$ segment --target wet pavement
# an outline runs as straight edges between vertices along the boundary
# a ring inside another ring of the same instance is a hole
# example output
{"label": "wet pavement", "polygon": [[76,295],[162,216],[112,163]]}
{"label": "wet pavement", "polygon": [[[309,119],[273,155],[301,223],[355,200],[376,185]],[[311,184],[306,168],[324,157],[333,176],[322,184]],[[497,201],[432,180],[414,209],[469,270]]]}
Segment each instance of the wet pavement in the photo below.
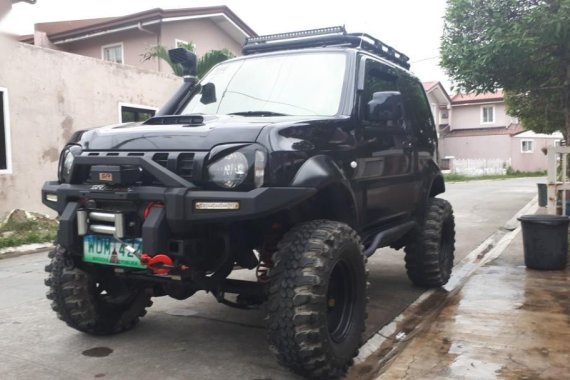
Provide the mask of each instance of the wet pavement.
{"label": "wet pavement", "polygon": [[524,265],[522,238],[519,234],[500,257],[478,269],[459,292],[449,298],[444,304],[439,314],[408,342],[401,352],[378,373],[360,374],[359,378],[397,379],[570,379],[570,264],[564,271],[539,271],[527,269]]}

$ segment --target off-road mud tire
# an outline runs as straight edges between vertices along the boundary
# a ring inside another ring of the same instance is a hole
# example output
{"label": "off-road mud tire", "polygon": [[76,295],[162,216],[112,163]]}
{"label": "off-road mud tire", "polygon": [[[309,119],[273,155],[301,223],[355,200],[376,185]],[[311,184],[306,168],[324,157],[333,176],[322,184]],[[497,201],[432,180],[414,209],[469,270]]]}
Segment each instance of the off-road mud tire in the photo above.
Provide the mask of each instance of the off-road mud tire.
{"label": "off-road mud tire", "polygon": [[[274,256],[274,267],[270,270],[269,297],[267,304],[268,336],[270,347],[281,364],[306,377],[328,379],[338,378],[344,375],[356,355],[361,344],[366,316],[366,299],[367,282],[366,259],[362,253],[362,246],[357,233],[346,224],[325,220],[316,220],[297,225],[290,230],[279,243],[277,251]],[[338,303],[330,297],[338,295]],[[329,325],[338,327],[329,332]],[[351,310],[346,315],[343,310]],[[331,317],[331,312],[335,312],[335,317]],[[345,291],[338,289],[350,289]]]}
{"label": "off-road mud tire", "polygon": [[138,323],[140,317],[146,315],[146,308],[152,305],[149,294],[144,289],[128,288],[124,297],[111,303],[97,291],[97,280],[95,276],[75,266],[65,249],[57,247],[47,255],[52,261],[44,268],[49,275],[45,282],[49,289],[46,296],[51,302],[51,307],[57,314],[58,318],[65,322],[68,326],[83,332],[95,335],[107,335],[117,333],[131,329]]}
{"label": "off-road mud tire", "polygon": [[452,207],[446,200],[437,198],[430,198],[427,203],[424,215],[418,227],[411,233],[409,242],[405,248],[405,258],[408,277],[416,286],[425,287],[439,287],[445,285],[449,280],[453,267],[455,243],[455,225]]}

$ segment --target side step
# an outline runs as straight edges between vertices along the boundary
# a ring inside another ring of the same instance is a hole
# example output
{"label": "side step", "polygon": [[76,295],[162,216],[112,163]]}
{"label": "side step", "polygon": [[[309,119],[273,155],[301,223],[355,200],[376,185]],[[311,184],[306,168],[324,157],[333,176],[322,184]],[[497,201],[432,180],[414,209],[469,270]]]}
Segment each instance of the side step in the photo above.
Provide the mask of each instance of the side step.
{"label": "side step", "polygon": [[388,229],[382,231],[377,234],[374,238],[371,244],[365,249],[364,253],[366,257],[370,257],[378,248],[385,246],[390,242],[397,240],[402,237],[416,226],[416,221],[409,221],[404,223]]}

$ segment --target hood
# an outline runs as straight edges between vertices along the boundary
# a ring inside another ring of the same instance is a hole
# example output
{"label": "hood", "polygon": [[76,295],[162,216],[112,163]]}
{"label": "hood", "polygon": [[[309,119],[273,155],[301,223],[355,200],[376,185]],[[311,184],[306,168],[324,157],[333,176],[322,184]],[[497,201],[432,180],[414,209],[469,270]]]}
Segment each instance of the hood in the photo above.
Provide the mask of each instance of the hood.
{"label": "hood", "polygon": [[114,125],[89,130],[84,132],[77,142],[87,150],[112,150],[121,151],[144,150],[209,150],[216,145],[228,143],[250,143],[255,142],[260,132],[265,126],[274,122],[276,118],[250,118],[222,115],[220,116],[205,116],[203,124],[199,125],[146,125],[142,123],[133,123]]}

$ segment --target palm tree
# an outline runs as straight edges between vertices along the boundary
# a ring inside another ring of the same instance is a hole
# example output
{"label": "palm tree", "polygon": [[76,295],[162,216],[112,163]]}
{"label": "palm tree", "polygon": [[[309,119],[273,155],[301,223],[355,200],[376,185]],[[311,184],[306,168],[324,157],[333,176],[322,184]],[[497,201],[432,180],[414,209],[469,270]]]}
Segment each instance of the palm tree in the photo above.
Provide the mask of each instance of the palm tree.
{"label": "palm tree", "polygon": [[[213,66],[228,59],[235,57],[233,53],[227,49],[223,49],[219,50],[211,50],[198,59],[197,66],[197,74],[198,78],[202,78]],[[145,61],[155,58],[161,59],[168,63],[168,64],[172,69],[174,74],[178,76],[183,76],[183,69],[181,65],[172,62],[168,54],[168,49],[163,46],[160,45],[149,48],[142,56],[142,60]],[[194,45],[190,42],[185,44],[181,44],[177,47],[183,47],[190,51],[194,51]]]}

